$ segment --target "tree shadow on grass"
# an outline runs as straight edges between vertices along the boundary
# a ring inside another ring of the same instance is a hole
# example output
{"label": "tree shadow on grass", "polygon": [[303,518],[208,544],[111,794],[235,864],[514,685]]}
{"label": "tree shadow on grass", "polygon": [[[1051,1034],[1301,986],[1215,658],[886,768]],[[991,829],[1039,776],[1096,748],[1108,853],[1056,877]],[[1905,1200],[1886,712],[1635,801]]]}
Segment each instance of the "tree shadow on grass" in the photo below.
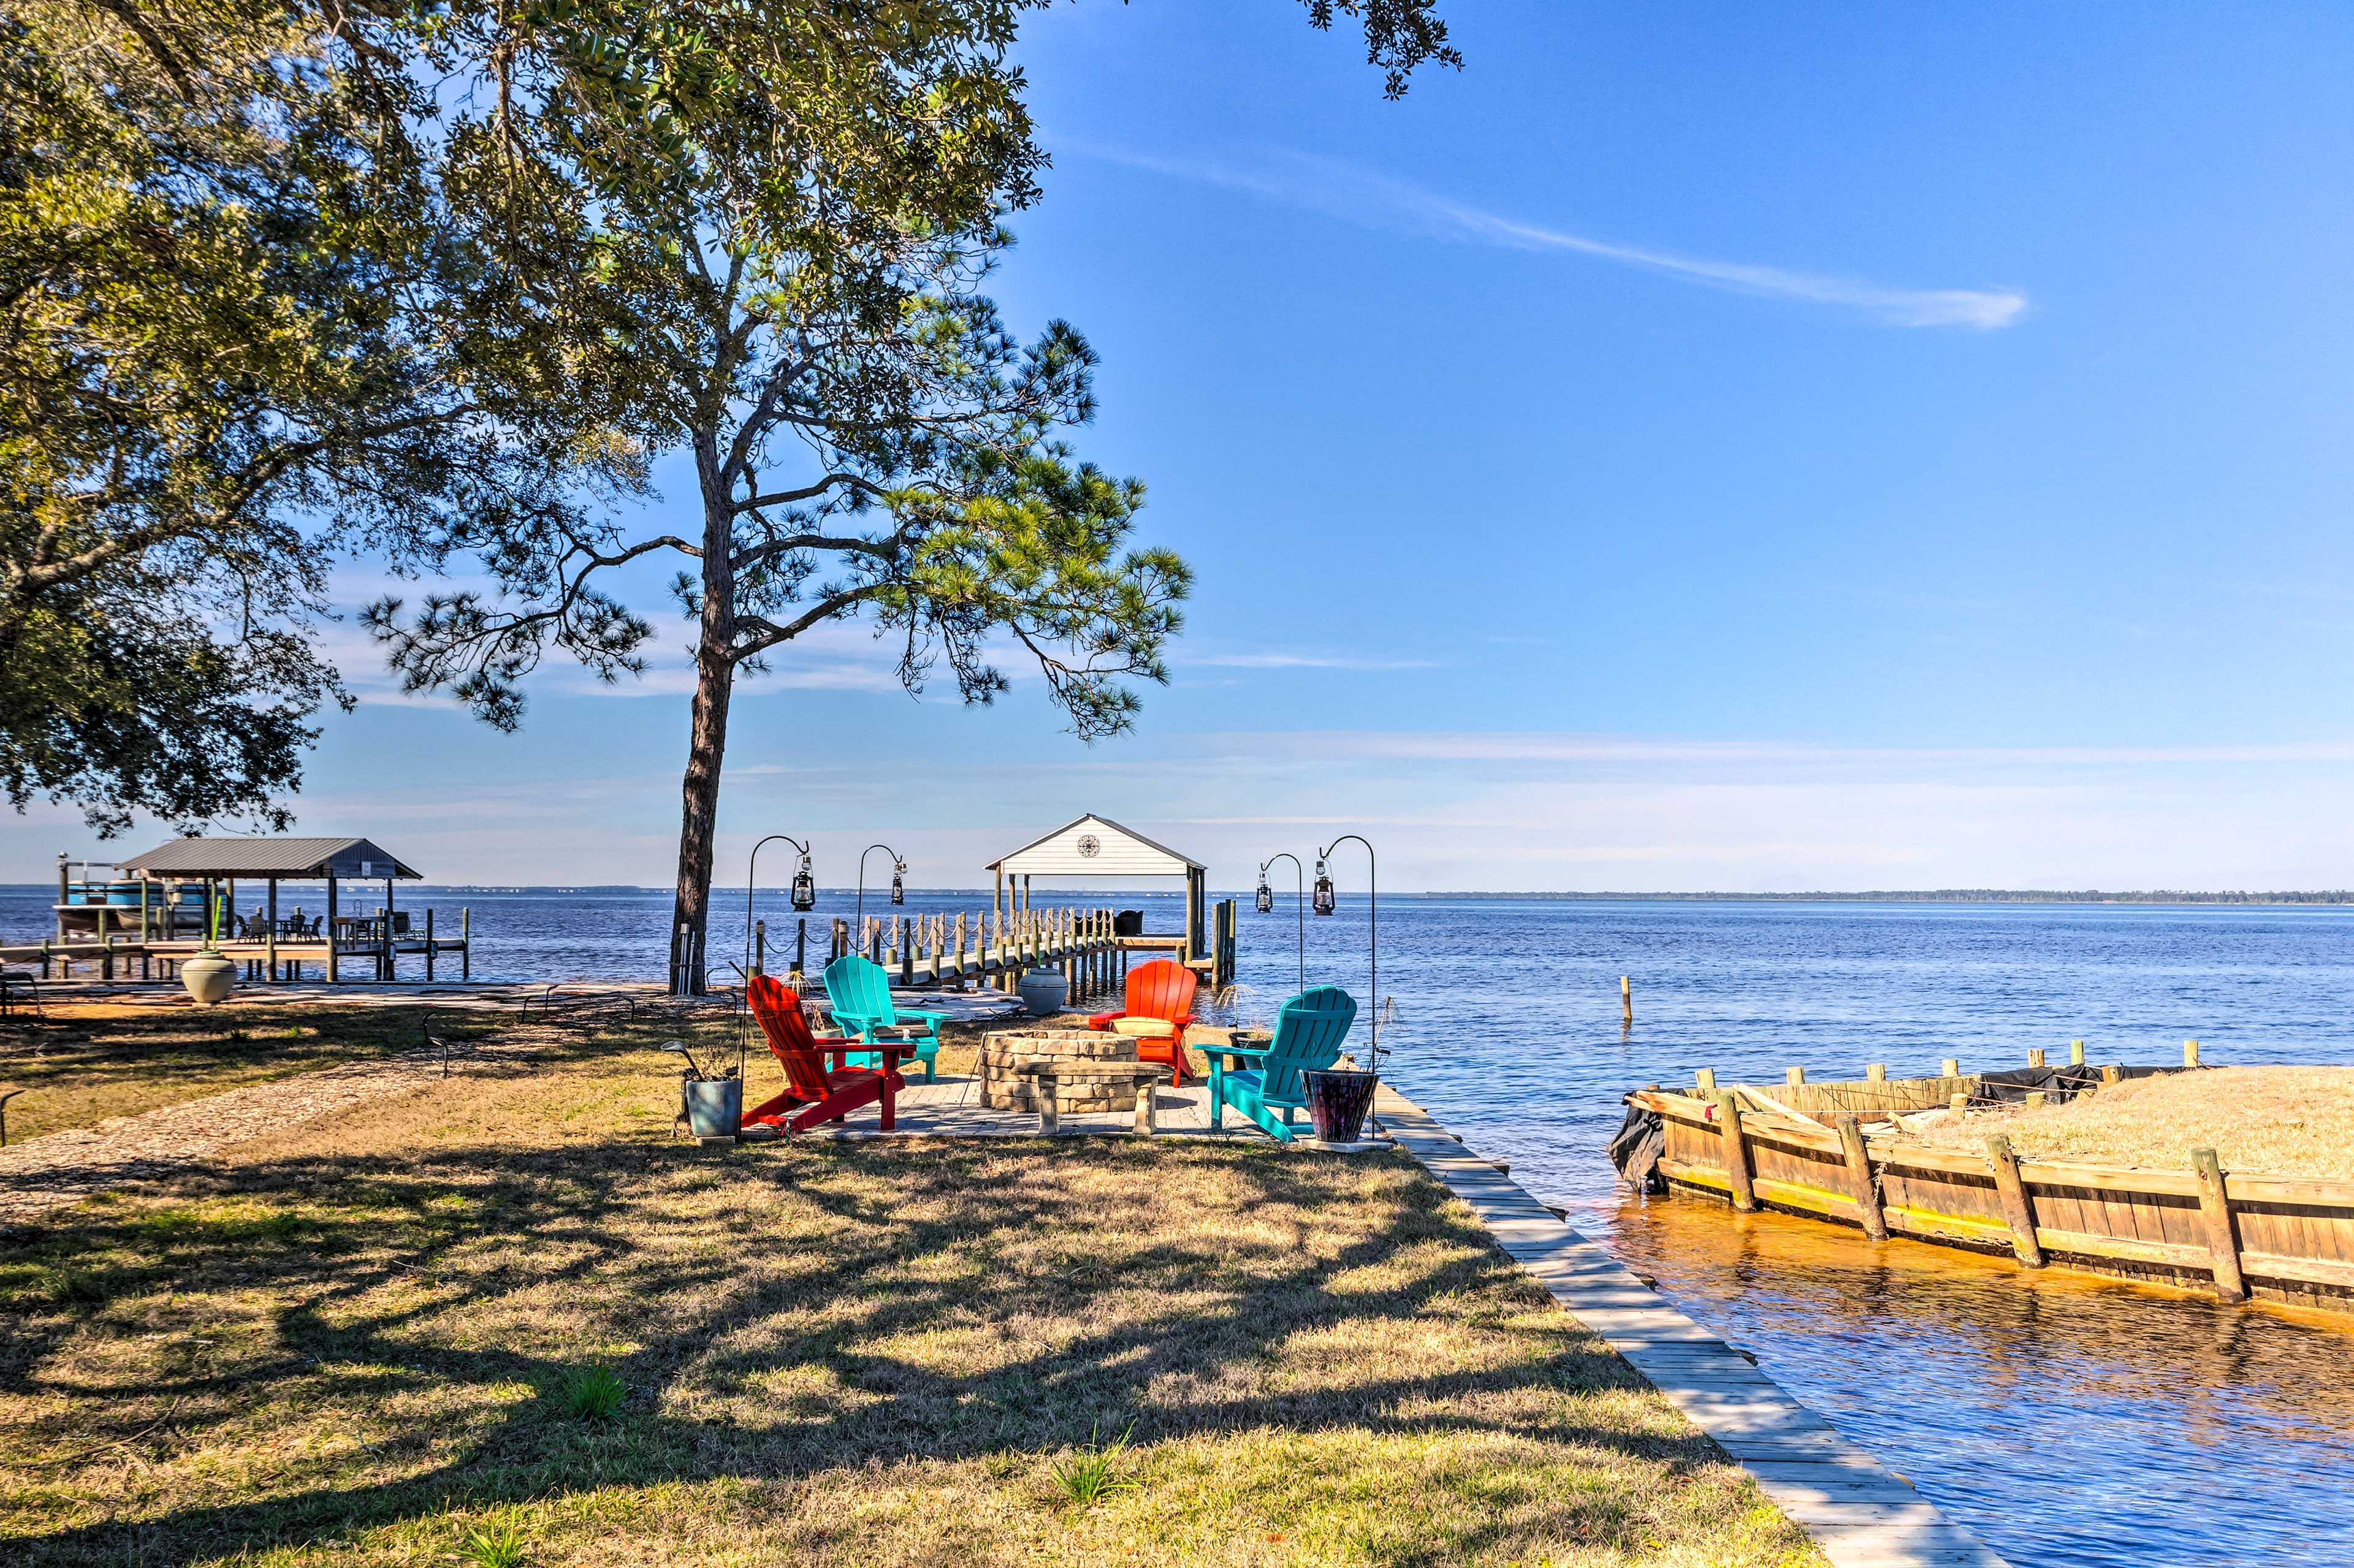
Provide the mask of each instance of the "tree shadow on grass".
{"label": "tree shadow on grass", "polygon": [[[1644,1386],[1608,1350],[1543,1305],[1488,1235],[1401,1155],[1348,1163],[1245,1146],[1088,1140],[813,1144],[705,1156],[642,1139],[555,1148],[448,1150],[409,1158],[292,1157],[182,1181],[175,1201],[75,1210],[45,1238],[0,1249],[0,1390],[66,1397],[62,1410],[20,1420],[5,1446],[72,1489],[71,1453],[97,1438],[151,1451],[159,1465],[250,1427],[266,1406],[429,1409],[367,1456],[262,1478],[263,1497],[182,1498],[144,1517],[17,1534],[9,1553],[24,1563],[114,1562],[143,1547],[182,1556],[306,1542],[480,1505],[676,1480],[790,1480],[874,1462],[1045,1454],[1121,1431],[1139,1446],[1201,1432],[1477,1433],[1565,1440],[1689,1469],[1719,1457],[1704,1438],[1581,1418],[1560,1394]],[[264,1298],[236,1353],[164,1358],[127,1389],[88,1337],[130,1334],[157,1297],[261,1295]],[[567,1414],[556,1391],[588,1361],[609,1363],[631,1392],[616,1423],[588,1426]],[[1433,1333],[1507,1333],[1511,1350],[1440,1365],[1412,1351]],[[580,1302],[621,1355],[552,1340],[541,1315]]]}

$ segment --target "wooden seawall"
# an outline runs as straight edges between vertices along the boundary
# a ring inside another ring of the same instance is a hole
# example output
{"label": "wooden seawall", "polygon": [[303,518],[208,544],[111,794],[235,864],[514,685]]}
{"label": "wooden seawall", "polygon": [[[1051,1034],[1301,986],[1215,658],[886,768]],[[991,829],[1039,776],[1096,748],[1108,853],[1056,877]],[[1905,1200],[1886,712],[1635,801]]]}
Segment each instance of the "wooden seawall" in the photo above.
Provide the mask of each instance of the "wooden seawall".
{"label": "wooden seawall", "polygon": [[[1938,1244],[2013,1255],[2031,1267],[2055,1264],[2179,1285],[2206,1285],[2227,1301],[2253,1297],[2354,1314],[2354,1182],[2221,1171],[2207,1150],[2183,1171],[2015,1159],[1999,1138],[1981,1154],[1901,1142],[1886,1114],[1935,1107],[1978,1088],[1976,1077],[1877,1080],[1789,1086],[1643,1090],[1627,1099],[1661,1116],[1666,1139],[1658,1171],[1674,1186],[1757,1206]],[[1883,1110],[1827,1109],[1878,1103]]]}

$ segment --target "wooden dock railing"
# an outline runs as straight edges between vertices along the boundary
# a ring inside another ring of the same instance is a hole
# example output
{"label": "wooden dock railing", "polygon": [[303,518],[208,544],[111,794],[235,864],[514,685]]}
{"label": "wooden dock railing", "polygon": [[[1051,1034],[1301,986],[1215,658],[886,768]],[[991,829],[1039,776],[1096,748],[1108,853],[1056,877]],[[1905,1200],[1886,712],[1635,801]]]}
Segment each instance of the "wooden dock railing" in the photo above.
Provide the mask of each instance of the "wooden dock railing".
{"label": "wooden dock railing", "polygon": [[[1041,965],[1059,969],[1066,979],[1072,1001],[1118,995],[1124,987],[1129,945],[1114,933],[1114,912],[1109,909],[1053,908],[1003,912],[989,908],[952,915],[866,916],[855,928],[851,919],[832,918],[822,958],[810,951],[806,921],[794,932],[791,969],[812,981],[824,963],[851,952],[861,952],[890,972],[896,985],[904,989],[1014,990],[1022,972]],[[756,968],[771,968],[765,921],[755,926]]]}

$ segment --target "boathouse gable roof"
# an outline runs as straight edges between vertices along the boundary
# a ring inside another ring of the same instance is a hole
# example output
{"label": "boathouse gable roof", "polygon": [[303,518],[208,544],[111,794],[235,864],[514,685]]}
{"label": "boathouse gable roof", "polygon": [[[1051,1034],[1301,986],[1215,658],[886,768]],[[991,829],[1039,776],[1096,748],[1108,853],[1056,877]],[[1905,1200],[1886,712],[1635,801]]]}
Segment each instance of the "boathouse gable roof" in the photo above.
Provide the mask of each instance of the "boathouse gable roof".
{"label": "boathouse gable roof", "polygon": [[224,877],[296,879],[335,878],[421,880],[421,874],[368,839],[349,837],[250,837],[177,838],[150,852],[120,863],[120,869],[152,877]]}
{"label": "boathouse gable roof", "polygon": [[1007,875],[1161,876],[1183,876],[1207,870],[1200,863],[1105,818],[1088,813],[992,863],[986,868]]}

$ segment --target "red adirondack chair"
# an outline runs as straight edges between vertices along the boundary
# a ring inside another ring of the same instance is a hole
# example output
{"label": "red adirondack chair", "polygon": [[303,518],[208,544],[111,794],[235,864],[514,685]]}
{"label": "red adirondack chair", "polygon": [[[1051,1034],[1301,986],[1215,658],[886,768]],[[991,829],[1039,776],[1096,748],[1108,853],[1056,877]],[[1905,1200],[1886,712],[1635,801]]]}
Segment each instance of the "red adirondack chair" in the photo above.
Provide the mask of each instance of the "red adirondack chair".
{"label": "red adirondack chair", "polygon": [[1140,1061],[1164,1062],[1172,1067],[1172,1087],[1184,1084],[1186,1057],[1182,1046],[1199,980],[1192,969],[1170,959],[1156,959],[1134,969],[1127,979],[1125,1009],[1090,1016],[1089,1028],[1098,1031],[1113,1031],[1119,1020],[1158,1020],[1171,1024],[1170,1033],[1136,1035]]}
{"label": "red adirondack chair", "polygon": [[[850,1110],[879,1101],[881,1130],[895,1128],[895,1095],[905,1086],[896,1057],[914,1049],[889,1043],[872,1046],[854,1039],[822,1040],[812,1033],[797,994],[772,977],[753,975],[747,989],[751,1010],[787,1076],[784,1091],[744,1114],[741,1124],[783,1125],[798,1132],[822,1122],[842,1120]],[[883,1052],[884,1067],[853,1067],[843,1065],[843,1054],[851,1049]],[[828,1054],[836,1065],[828,1068]]]}

